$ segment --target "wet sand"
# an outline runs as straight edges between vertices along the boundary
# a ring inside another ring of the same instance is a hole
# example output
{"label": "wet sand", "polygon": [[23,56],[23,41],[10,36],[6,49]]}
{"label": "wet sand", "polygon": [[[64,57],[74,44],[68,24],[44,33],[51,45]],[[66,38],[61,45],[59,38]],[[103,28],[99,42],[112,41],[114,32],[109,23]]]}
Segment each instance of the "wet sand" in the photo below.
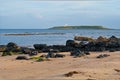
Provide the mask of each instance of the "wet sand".
{"label": "wet sand", "polygon": [[[77,80],[120,80],[120,71],[119,73],[120,67],[120,51],[115,51],[117,52],[91,52],[91,55],[89,55],[82,57],[78,58],[74,58],[71,56],[67,56],[71,53],[67,52],[61,53],[67,55],[66,57],[62,58],[50,58],[51,61],[35,62],[37,61],[29,60],[15,60],[15,59],[17,55],[10,56],[0,57],[0,80],[72,80],[70,79]],[[80,73],[78,74],[74,74],[74,75],[70,77],[66,77],[63,75],[71,71],[77,71]],[[100,54],[105,54],[103,53],[111,55],[109,56],[104,58],[98,59],[95,57],[98,56]]]}

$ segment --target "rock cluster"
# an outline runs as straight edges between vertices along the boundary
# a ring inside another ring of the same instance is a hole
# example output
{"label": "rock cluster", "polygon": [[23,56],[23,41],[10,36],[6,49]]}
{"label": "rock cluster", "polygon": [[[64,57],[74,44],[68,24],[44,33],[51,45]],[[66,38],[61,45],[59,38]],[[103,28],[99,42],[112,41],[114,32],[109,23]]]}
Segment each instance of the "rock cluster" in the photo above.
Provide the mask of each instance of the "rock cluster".
{"label": "rock cluster", "polygon": [[[12,55],[12,52],[16,52],[14,53],[19,52],[25,54],[29,54],[30,56],[37,55],[38,52],[49,52],[50,49],[52,49],[52,52],[71,52],[71,56],[72,55],[74,54],[72,53],[77,53],[73,55],[82,55],[80,54],[82,53],[88,55],[90,54],[89,51],[108,51],[112,52],[116,51],[120,51],[120,38],[115,37],[117,36],[112,36],[109,38],[103,37],[101,36],[96,39],[91,38],[87,37],[75,36],[75,38],[74,38],[75,40],[68,40],[66,41],[66,45],[55,45],[39,44],[34,44],[33,46],[34,48],[21,47],[19,46],[15,43],[11,42],[6,45],[0,45],[0,51],[4,52],[3,53],[2,56],[11,55]],[[77,51],[79,50],[82,51],[78,53]],[[57,54],[57,56],[63,56],[58,54]]]}

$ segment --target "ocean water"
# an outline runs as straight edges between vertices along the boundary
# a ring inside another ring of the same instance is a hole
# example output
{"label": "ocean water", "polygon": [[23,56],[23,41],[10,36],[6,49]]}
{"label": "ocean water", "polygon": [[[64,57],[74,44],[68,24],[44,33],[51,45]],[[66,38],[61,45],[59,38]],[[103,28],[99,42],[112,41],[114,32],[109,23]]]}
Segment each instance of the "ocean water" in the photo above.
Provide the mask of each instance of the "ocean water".
{"label": "ocean water", "polygon": [[[89,37],[96,38],[100,36],[102,36],[109,37],[113,35],[120,38],[120,30],[57,30],[41,29],[0,29],[0,45],[5,45],[10,42],[14,42],[21,46],[27,46],[32,47],[34,43],[35,44],[40,44],[55,45],[63,45],[67,42],[65,41],[69,39],[74,39],[74,36],[85,36]],[[5,36],[1,34],[9,34],[11,33],[32,33],[36,34],[36,33],[38,34],[39,32],[39,35],[35,35],[21,36]]]}

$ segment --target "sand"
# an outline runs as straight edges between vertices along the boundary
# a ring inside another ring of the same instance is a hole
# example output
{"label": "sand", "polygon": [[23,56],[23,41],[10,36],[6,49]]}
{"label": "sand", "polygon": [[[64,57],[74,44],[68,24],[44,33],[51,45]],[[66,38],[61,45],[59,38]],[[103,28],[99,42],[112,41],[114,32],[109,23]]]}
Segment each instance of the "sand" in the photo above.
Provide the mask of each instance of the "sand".
{"label": "sand", "polygon": [[[67,55],[66,57],[62,58],[50,58],[51,61],[35,62],[37,61],[29,60],[15,60],[15,59],[17,55],[10,56],[0,57],[0,80],[120,80],[120,71],[119,73],[120,67],[120,51],[115,51],[117,52],[91,52],[91,55],[89,55],[82,57],[78,58],[74,58],[71,56],[68,55],[71,53],[67,52],[61,53]],[[77,71],[80,73],[78,74],[74,74],[74,75],[70,77],[66,77],[63,75],[71,71]],[[95,57],[98,56],[100,54],[105,54],[103,53],[111,55],[109,56],[104,58],[98,59]]]}

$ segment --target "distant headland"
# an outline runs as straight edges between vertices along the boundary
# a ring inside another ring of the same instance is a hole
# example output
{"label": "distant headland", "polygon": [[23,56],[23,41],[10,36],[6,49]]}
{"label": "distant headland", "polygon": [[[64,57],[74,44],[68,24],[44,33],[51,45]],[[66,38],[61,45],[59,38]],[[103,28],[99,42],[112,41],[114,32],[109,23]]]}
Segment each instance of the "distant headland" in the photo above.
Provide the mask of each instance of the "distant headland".
{"label": "distant headland", "polygon": [[57,27],[48,28],[51,29],[97,29],[107,30],[111,29],[103,26],[55,26]]}

